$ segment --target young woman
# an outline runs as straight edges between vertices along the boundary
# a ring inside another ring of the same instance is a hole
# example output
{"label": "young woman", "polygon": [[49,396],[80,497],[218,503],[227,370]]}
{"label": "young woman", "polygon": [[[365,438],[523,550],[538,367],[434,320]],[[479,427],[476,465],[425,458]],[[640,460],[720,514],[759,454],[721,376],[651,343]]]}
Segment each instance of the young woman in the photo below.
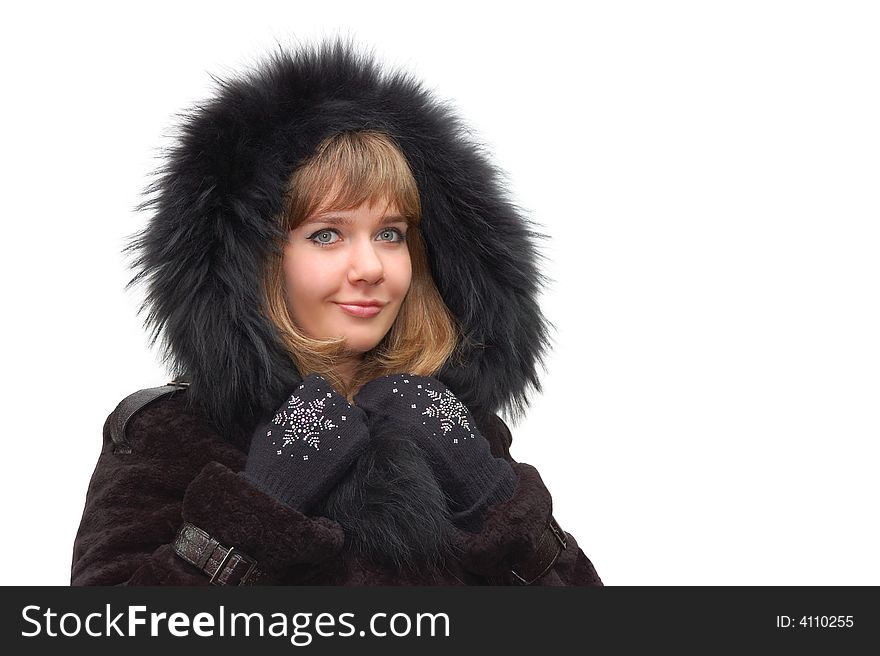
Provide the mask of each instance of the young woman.
{"label": "young woman", "polygon": [[390,72],[341,43],[276,55],[247,77],[225,82],[215,98],[189,114],[144,207],[154,211],[147,226],[129,247],[136,255],[134,280],[147,283],[145,307],[154,340],[162,337],[176,381],[123,399],[104,425],[104,447],[92,479],[73,555],[73,585],[333,584],[338,585],[602,585],[597,573],[573,537],[554,521],[550,495],[535,468],[510,458],[511,434],[498,412],[523,412],[528,387],[540,390],[536,369],[548,345],[547,324],[536,301],[543,279],[536,265],[535,233],[505,197],[495,171],[449,109],[405,74]]}

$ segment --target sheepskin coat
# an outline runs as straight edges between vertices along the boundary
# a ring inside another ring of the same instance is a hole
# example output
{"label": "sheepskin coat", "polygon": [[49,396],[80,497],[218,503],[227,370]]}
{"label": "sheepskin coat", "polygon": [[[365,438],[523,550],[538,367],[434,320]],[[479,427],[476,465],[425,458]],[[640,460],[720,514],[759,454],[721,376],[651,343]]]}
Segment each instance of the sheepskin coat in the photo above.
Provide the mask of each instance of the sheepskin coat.
{"label": "sheepskin coat", "polygon": [[[209,575],[176,554],[171,544],[184,521],[198,527],[220,543],[253,557],[271,583],[353,585],[475,585],[520,583],[510,572],[536,557],[552,517],[552,499],[537,470],[510,457],[511,433],[501,414],[516,418],[526,410],[530,391],[541,391],[537,372],[549,345],[549,326],[537,303],[544,280],[539,267],[538,234],[506,196],[498,173],[448,104],[438,100],[408,73],[388,70],[346,42],[335,42],[274,53],[245,75],[219,82],[215,96],[184,114],[173,144],[141,207],[151,212],[146,228],[131,241],[136,282],[147,286],[144,307],[153,340],[161,340],[176,381],[186,381],[146,403],[124,399],[106,421],[102,451],[93,476],[73,551],[72,584],[206,585]],[[470,534],[451,525],[443,493],[421,451],[402,435],[372,435],[369,449],[312,515],[298,513],[248,484],[242,476],[252,429],[278,407],[302,379],[262,309],[261,271],[285,237],[277,221],[289,175],[328,135],[361,128],[389,133],[406,156],[418,186],[422,205],[421,230],[435,284],[462,331],[459,355],[435,375],[467,406],[495,456],[510,460],[519,480],[512,498],[489,508],[482,531]],[[602,585],[597,573],[572,534],[553,565],[535,585]]]}

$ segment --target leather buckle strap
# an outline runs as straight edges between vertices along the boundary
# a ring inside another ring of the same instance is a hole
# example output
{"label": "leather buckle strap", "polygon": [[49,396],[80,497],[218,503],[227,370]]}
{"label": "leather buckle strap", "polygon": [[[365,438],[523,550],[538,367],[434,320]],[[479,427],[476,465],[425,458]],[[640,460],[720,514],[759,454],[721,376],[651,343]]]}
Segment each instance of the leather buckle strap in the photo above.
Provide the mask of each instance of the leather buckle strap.
{"label": "leather buckle strap", "polygon": [[553,517],[551,515],[549,523],[539,539],[538,545],[534,555],[525,562],[518,563],[510,570],[515,582],[521,585],[530,585],[542,577],[554,566],[560,555],[567,545],[567,536]]}
{"label": "leather buckle strap", "polygon": [[234,547],[227,547],[221,544],[204,531],[187,521],[179,529],[172,546],[176,554],[209,576],[211,585],[254,585],[266,582],[266,575],[258,568],[255,560]]}

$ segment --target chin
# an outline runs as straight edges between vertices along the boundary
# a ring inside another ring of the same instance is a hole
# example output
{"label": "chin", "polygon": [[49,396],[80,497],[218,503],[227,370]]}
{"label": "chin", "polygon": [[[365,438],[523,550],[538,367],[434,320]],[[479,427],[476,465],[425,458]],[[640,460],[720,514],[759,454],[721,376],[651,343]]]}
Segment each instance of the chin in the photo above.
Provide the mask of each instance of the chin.
{"label": "chin", "polygon": [[346,340],[346,346],[349,351],[356,355],[360,356],[374,348],[381,342],[382,336],[371,339],[366,339],[362,337],[357,338],[347,337]]}

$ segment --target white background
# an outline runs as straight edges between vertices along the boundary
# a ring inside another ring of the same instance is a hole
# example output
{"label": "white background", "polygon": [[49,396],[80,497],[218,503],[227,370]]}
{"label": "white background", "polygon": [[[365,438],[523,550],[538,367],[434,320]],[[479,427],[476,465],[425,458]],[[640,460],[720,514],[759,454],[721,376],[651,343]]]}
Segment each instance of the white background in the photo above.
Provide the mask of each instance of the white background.
{"label": "white background", "polygon": [[514,431],[514,458],[536,465],[553,495],[556,518],[578,540],[608,585],[880,584],[878,504],[880,207],[880,19],[871,2],[544,2],[533,4],[462,2],[216,2],[36,3],[5,8],[2,23],[2,301],[4,473],[2,477],[4,584],[67,584],[74,538],[107,415],[127,393],[167,381],[136,316],[139,297],[122,292],[128,276],[120,248],[147,218],[133,210],[177,113],[211,92],[210,72],[223,78],[281,44],[335,33],[354,36],[388,63],[408,68],[456,106],[506,172],[514,198],[552,239],[544,249],[552,284],[541,303],[557,330],[541,396]]}

